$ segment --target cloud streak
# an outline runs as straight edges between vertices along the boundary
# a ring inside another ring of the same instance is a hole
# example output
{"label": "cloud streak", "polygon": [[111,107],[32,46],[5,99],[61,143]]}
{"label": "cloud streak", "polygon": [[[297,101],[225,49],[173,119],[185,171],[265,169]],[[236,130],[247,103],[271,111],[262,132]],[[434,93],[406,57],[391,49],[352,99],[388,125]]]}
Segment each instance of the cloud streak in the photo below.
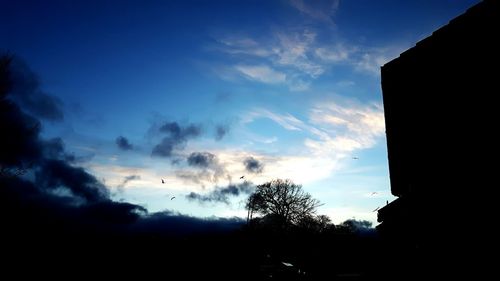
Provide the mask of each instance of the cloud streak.
{"label": "cloud streak", "polygon": [[234,68],[243,75],[247,79],[267,84],[275,84],[284,83],[286,80],[286,74],[275,70],[267,65],[238,65]]}
{"label": "cloud streak", "polygon": [[279,114],[263,108],[257,108],[248,113],[242,120],[243,123],[251,123],[256,119],[263,118],[267,118],[274,121],[287,130],[294,131],[301,131],[304,126],[305,126],[304,122],[300,120],[294,116],[290,114]]}
{"label": "cloud streak", "polygon": [[192,192],[186,195],[186,198],[191,201],[197,201],[201,203],[207,203],[205,202],[216,203],[220,203],[229,204],[230,197],[236,197],[243,194],[249,194],[254,191],[255,186],[251,183],[246,181],[240,184],[231,184],[225,187],[217,187],[209,193],[205,194],[201,194],[194,192]]}
{"label": "cloud streak", "polygon": [[138,180],[142,178],[138,175],[129,175],[131,176],[126,176],[121,183],[116,187],[121,188],[122,188],[129,182],[133,180]]}

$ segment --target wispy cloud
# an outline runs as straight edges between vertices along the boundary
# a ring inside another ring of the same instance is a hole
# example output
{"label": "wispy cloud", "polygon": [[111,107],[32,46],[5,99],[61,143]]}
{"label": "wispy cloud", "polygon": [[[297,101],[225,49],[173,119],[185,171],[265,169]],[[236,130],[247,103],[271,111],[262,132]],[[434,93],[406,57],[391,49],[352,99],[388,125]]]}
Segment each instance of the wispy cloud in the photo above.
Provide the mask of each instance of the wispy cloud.
{"label": "wispy cloud", "polygon": [[347,46],[343,44],[338,43],[332,46],[327,46],[319,47],[315,49],[314,53],[320,60],[331,63],[338,63],[345,62],[350,59],[351,55],[357,51],[357,48],[353,46]]}
{"label": "wispy cloud", "polygon": [[271,55],[273,51],[264,47],[253,39],[246,37],[248,38],[242,37],[244,38],[228,38],[217,40],[221,45],[218,49],[226,53],[233,55],[244,55],[260,57],[266,57]]}
{"label": "wispy cloud", "polygon": [[385,130],[385,125],[382,107],[380,104],[362,104],[353,100],[335,100],[325,101],[312,107],[309,111],[308,118],[302,120],[288,113],[282,114],[264,109],[257,109],[250,112],[243,120],[244,125],[260,118],[270,119],[289,131],[299,131],[307,136],[303,139],[303,147],[298,149],[299,153],[294,155],[280,155],[272,156],[255,153],[255,157],[259,157],[266,166],[266,170],[259,174],[257,178],[266,179],[276,177],[287,177],[302,182],[309,182],[323,179],[342,169],[344,163],[343,159],[350,158],[356,151],[371,148],[376,145],[383,135]]}
{"label": "wispy cloud", "polygon": [[291,6],[295,8],[302,13],[316,20],[327,23],[332,24],[334,23],[332,17],[338,9],[341,0],[316,0],[312,1],[302,0],[290,0]]}
{"label": "wispy cloud", "polygon": [[[352,70],[374,76],[380,75],[380,66],[394,58],[403,50],[409,47],[409,44],[395,43],[389,43],[385,46],[366,46],[353,43],[339,37],[334,37],[334,41],[318,41],[318,31],[313,28],[309,28],[297,31],[284,29],[277,32],[270,32],[269,39],[261,42],[245,37],[224,42],[218,50],[231,55],[235,58],[243,58],[250,63],[243,65],[237,64],[232,70],[250,80],[270,84],[286,84],[291,91],[301,91],[308,90],[312,82],[327,72],[332,71],[334,66],[341,65],[351,67]],[[228,80],[235,80],[230,70],[222,67],[215,72],[222,78]]]}
{"label": "wispy cloud", "polygon": [[385,129],[385,124],[382,105],[374,103],[366,105],[364,104],[351,104],[346,106],[332,101],[333,102],[324,103],[317,105],[311,111],[310,119],[312,123],[324,125],[326,130],[337,131],[342,128],[346,134],[354,134],[357,136],[364,136],[368,139],[372,139],[383,134]]}
{"label": "wispy cloud", "polygon": [[266,65],[238,65],[234,67],[238,71],[247,79],[256,81],[268,84],[272,84],[283,83],[286,81],[286,74],[275,70],[270,67]]}
{"label": "wispy cloud", "polygon": [[366,48],[362,50],[357,54],[357,58],[352,63],[356,70],[378,76],[380,75],[380,67],[391,60],[397,57],[401,52],[410,46],[404,45],[395,45],[388,47],[370,48]]}
{"label": "wispy cloud", "polygon": [[138,180],[142,178],[138,175],[129,175],[131,176],[127,176],[123,179],[122,183],[117,186],[118,188],[122,188],[129,182],[133,180]]}
{"label": "wispy cloud", "polygon": [[252,111],[246,114],[242,120],[243,123],[248,123],[252,122],[256,119],[263,118],[267,118],[272,120],[280,125],[287,130],[298,131],[302,131],[301,127],[304,127],[304,122],[298,119],[292,115],[287,113],[288,114],[279,114],[266,109],[260,108]]}
{"label": "wispy cloud", "polygon": [[275,48],[276,56],[272,58],[275,63],[281,65],[292,67],[296,71],[304,73],[312,78],[316,78],[326,71],[323,66],[312,59],[311,58],[311,50],[316,38],[316,33],[310,30],[305,30],[302,32],[286,33],[280,32],[275,35],[279,41],[279,46]]}
{"label": "wispy cloud", "polygon": [[[230,55],[232,58],[245,58],[245,60],[253,60],[253,64],[237,65],[233,68],[239,74],[250,80],[270,84],[276,84],[281,83],[285,84],[293,91],[302,91],[309,88],[309,80],[319,77],[325,70],[324,66],[314,58],[313,48],[315,41],[316,33],[310,30],[302,30],[304,31],[282,32],[273,32],[267,41],[258,42],[248,37],[226,39],[218,40],[220,45],[215,49]],[[220,77],[226,80],[235,80],[227,68],[220,67],[215,71]]]}

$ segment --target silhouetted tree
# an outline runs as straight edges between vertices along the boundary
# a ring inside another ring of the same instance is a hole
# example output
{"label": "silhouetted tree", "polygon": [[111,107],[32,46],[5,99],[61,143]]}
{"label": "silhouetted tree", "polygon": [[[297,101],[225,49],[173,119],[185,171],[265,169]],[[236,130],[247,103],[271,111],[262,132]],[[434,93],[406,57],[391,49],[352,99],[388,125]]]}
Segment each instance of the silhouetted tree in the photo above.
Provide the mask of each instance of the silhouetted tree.
{"label": "silhouetted tree", "polygon": [[323,233],[329,231],[333,231],[335,230],[335,226],[331,221],[331,220],[328,216],[324,215],[318,215],[316,216],[307,216],[301,219],[296,226],[298,227],[298,230],[306,231],[316,233]]}
{"label": "silhouetted tree", "polygon": [[248,220],[252,219],[254,213],[266,216],[271,216],[276,223],[281,226],[292,225],[298,225],[304,219],[314,216],[317,207],[321,205],[319,201],[315,199],[308,193],[303,190],[301,185],[298,185],[289,180],[277,179],[257,186],[255,192],[249,196],[246,206],[248,213]]}

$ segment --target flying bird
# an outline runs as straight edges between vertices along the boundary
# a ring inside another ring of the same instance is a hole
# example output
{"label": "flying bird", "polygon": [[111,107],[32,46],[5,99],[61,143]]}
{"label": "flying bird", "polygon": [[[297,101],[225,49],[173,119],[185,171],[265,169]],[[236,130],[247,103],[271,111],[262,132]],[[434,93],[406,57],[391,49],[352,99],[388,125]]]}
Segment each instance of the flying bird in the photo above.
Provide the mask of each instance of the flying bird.
{"label": "flying bird", "polygon": [[356,160],[360,159],[357,157],[352,157],[352,159]]}
{"label": "flying bird", "polygon": [[161,179],[163,185],[165,183],[164,179]]}
{"label": "flying bird", "polygon": [[177,197],[174,196],[170,198],[172,199],[171,200],[175,199]]}
{"label": "flying bird", "polygon": [[374,212],[380,209],[380,207],[378,207],[374,210],[372,211]]}
{"label": "flying bird", "polygon": [[244,179],[244,176],[241,176],[240,179]]}
{"label": "flying bird", "polygon": [[372,192],[371,195],[379,194],[378,193],[378,192]]}

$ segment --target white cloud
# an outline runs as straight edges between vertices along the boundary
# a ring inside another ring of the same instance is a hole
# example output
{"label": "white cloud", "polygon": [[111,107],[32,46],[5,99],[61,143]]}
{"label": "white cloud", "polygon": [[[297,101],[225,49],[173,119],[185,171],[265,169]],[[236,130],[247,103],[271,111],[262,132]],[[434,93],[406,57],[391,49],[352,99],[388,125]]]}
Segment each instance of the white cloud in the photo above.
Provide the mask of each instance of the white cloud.
{"label": "white cloud", "polygon": [[363,105],[351,104],[347,105],[343,105],[333,102],[329,102],[320,104],[313,108],[310,115],[310,122],[328,134],[320,135],[320,140],[307,139],[305,143],[316,155],[335,154],[346,155],[356,150],[365,149],[372,147],[376,144],[378,137],[383,136],[385,129],[385,121],[382,106],[377,104]]}
{"label": "white cloud", "polygon": [[303,141],[304,148],[296,148],[302,153],[292,156],[283,155],[267,159],[272,168],[264,173],[270,177],[290,177],[301,182],[310,182],[320,180],[328,177],[343,167],[342,159],[349,158],[356,151],[373,147],[385,132],[385,124],[383,112],[381,105],[375,104],[362,105],[350,101],[341,103],[330,101],[315,106],[311,109],[308,120],[304,121],[290,114],[280,114],[264,109],[256,109],[247,114],[242,121],[243,124],[251,122],[259,118],[267,118],[277,123],[285,129],[292,131],[302,131],[311,135]]}
{"label": "white cloud", "polygon": [[243,124],[249,123],[259,118],[267,118],[275,122],[287,130],[294,131],[304,131],[310,133],[311,137],[305,139],[304,144],[315,157],[334,157],[335,159],[346,157],[355,150],[365,149],[373,147],[376,143],[379,137],[383,136],[385,131],[385,120],[382,105],[376,104],[363,105],[350,101],[342,103],[331,101],[329,102],[324,102],[313,107],[310,111],[308,123],[303,121],[288,113],[284,114],[279,114],[262,108],[256,109],[246,114],[242,121]]}
{"label": "white cloud", "polygon": [[378,104],[359,105],[353,104],[343,106],[335,102],[319,103],[311,112],[311,121],[317,124],[323,124],[329,127],[329,128],[344,127],[350,132],[371,136],[376,136],[384,134],[385,124],[382,105]]}
{"label": "white cloud", "polygon": [[269,84],[283,83],[286,79],[286,74],[275,70],[265,65],[239,65],[235,66],[236,71],[237,70],[242,74],[243,74],[245,78],[256,81]]}

